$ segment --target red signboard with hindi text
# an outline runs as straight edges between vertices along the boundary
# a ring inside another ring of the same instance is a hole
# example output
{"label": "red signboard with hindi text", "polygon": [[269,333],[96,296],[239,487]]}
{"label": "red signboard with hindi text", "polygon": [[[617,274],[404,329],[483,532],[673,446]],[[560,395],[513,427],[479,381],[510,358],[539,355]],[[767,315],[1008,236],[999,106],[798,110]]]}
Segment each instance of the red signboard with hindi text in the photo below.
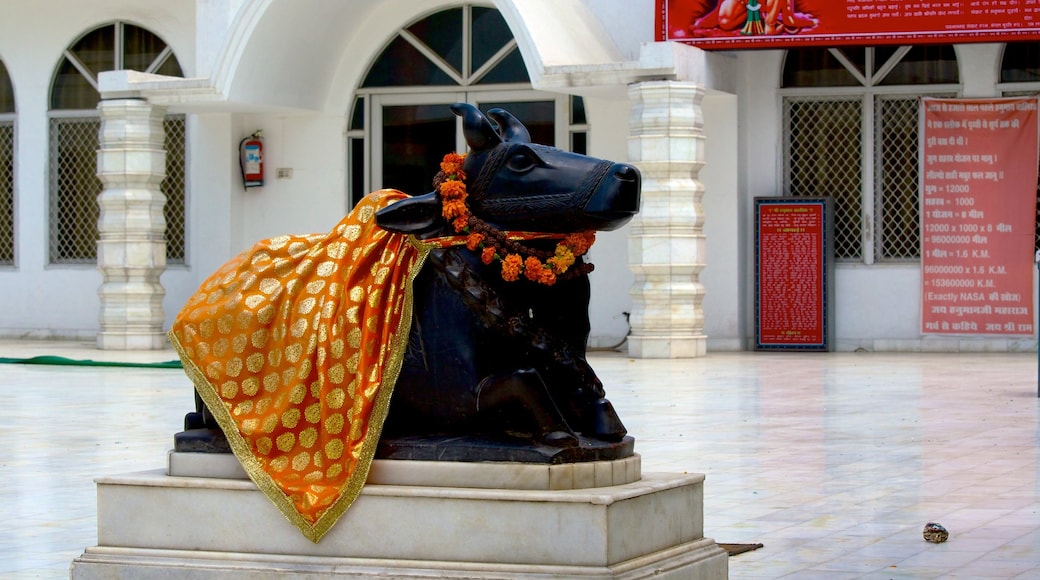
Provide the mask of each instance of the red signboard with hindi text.
{"label": "red signboard with hindi text", "polygon": [[832,198],[755,197],[755,304],[756,350],[832,350],[833,330],[833,249]]}
{"label": "red signboard with hindi text", "polygon": [[897,0],[656,0],[656,40],[661,41],[678,41],[709,49],[758,48],[790,48],[800,46],[816,46],[906,44],[1027,41],[1040,39],[1040,0]]}
{"label": "red signboard with hindi text", "polygon": [[1037,101],[1036,97],[993,99],[922,99],[920,140],[921,184],[920,188],[922,279],[922,334],[951,334],[1034,335],[1033,268],[1037,190],[1038,138]]}

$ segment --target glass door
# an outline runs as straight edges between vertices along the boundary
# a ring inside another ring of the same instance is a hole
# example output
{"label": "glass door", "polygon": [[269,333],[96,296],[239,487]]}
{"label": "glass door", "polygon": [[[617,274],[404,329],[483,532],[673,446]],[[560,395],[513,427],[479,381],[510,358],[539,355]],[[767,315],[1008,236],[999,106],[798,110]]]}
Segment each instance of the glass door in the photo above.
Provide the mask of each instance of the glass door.
{"label": "glass door", "polygon": [[457,150],[464,150],[465,142],[460,135],[458,119],[448,107],[453,103],[463,99],[463,94],[432,95],[426,99],[415,95],[383,95],[375,97],[372,109],[374,139],[372,171],[372,184],[375,189],[384,188],[398,189],[411,195],[420,195],[432,191],[432,180],[444,155]]}

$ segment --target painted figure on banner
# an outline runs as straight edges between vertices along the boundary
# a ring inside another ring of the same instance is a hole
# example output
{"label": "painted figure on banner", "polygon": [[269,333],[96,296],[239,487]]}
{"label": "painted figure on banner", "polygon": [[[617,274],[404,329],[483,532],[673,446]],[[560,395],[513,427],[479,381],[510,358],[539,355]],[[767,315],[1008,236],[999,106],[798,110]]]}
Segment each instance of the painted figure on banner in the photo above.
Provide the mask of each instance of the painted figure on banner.
{"label": "painted figure on banner", "polygon": [[461,120],[469,152],[446,154],[428,194],[411,196],[392,189],[371,193],[328,233],[280,236],[259,242],[212,274],[178,314],[169,335],[198,394],[198,409],[185,418],[185,432],[175,436],[175,450],[196,436],[222,437],[258,487],[306,537],[318,542],[359,495],[373,458],[557,463],[617,459],[633,455],[633,443],[586,358],[591,265],[585,257],[599,231],[620,228],[639,211],[640,175],[634,167],[532,143],[527,128],[508,112],[494,108],[485,115],[471,105],[459,102],[450,108]]}
{"label": "painted figure on banner", "polygon": [[672,3],[673,8],[681,6],[689,11],[689,24],[684,34],[693,37],[743,35],[747,36],[793,34],[816,27],[820,22],[813,14],[812,3],[818,0],[677,0]]}

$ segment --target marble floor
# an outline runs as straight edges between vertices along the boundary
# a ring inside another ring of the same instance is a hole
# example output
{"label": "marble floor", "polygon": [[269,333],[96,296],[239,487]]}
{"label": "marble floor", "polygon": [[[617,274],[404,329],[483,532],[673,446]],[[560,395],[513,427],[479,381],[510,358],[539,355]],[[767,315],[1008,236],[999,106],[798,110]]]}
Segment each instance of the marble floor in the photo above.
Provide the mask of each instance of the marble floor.
{"label": "marble floor", "polygon": [[[695,360],[632,360],[614,353],[595,353],[590,358],[642,455],[643,471],[705,472],[705,534],[721,543],[762,543],[765,547],[730,558],[730,578],[1040,578],[1040,428],[1036,354],[715,353]],[[93,477],[161,467],[185,411],[193,406],[190,384],[179,369],[1,364],[0,369],[0,440],[5,448],[0,457],[0,578],[67,578],[70,561],[96,542],[96,499]],[[139,353],[95,351],[90,343],[0,340],[0,358],[25,358],[38,355],[127,362],[160,362],[176,358],[172,351]],[[939,522],[951,532],[948,543],[925,543],[921,532],[927,522]]]}

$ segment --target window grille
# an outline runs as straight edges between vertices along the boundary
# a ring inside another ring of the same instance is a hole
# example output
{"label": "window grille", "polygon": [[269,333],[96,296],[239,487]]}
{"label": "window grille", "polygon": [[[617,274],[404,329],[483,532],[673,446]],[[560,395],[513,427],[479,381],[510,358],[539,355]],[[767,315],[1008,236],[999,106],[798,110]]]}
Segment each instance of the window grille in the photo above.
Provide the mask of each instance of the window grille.
{"label": "window grille", "polygon": [[50,236],[50,262],[57,264],[86,264],[96,262],[97,224],[100,212],[96,197],[102,192],[102,184],[97,175],[97,155],[100,120],[96,117],[79,118],[73,117],[57,117],[51,119],[50,128],[51,157],[50,170],[51,211]]}
{"label": "window grille", "polygon": [[186,130],[185,115],[180,115],[167,115],[164,121],[166,158],[166,176],[161,185],[161,189],[166,198],[164,213],[166,229],[167,264],[184,264],[186,260],[186,236],[185,232],[186,214]]}
{"label": "window grille", "polygon": [[919,160],[918,156],[919,106],[917,97],[875,97],[875,126],[876,130],[875,147],[875,176],[874,180],[876,223],[874,243],[876,257],[883,261],[920,258],[920,232],[918,192]]}
{"label": "window grille", "polygon": [[14,195],[14,120],[0,120],[0,265],[13,265],[15,256]]}
{"label": "window grille", "polygon": [[790,98],[784,100],[785,152],[785,169],[784,194],[794,196],[832,196],[835,200],[835,256],[840,259],[858,259],[862,257],[861,215],[862,211],[861,196],[861,128],[862,104],[859,99],[841,100],[810,98]]}
{"label": "window grille", "polygon": [[[95,263],[96,259],[97,223],[100,213],[97,198],[103,187],[96,174],[96,158],[100,121],[96,118],[59,118],[51,119],[52,157],[50,183],[52,194],[50,250],[51,262],[57,264]],[[185,184],[185,119],[183,115],[170,115],[165,120],[167,159],[167,175],[160,187],[166,198],[164,213],[167,225],[167,263],[185,263]]]}
{"label": "window grille", "polygon": [[12,84],[5,65],[0,60],[0,266],[14,265],[15,249],[14,179],[14,154],[15,104]]}
{"label": "window grille", "polygon": [[919,98],[923,96],[956,97],[957,63],[952,46],[936,46],[793,50],[788,53],[782,77],[784,150],[782,192],[790,196],[831,196],[835,198],[835,248],[837,260],[873,263],[920,259],[918,183]]}

